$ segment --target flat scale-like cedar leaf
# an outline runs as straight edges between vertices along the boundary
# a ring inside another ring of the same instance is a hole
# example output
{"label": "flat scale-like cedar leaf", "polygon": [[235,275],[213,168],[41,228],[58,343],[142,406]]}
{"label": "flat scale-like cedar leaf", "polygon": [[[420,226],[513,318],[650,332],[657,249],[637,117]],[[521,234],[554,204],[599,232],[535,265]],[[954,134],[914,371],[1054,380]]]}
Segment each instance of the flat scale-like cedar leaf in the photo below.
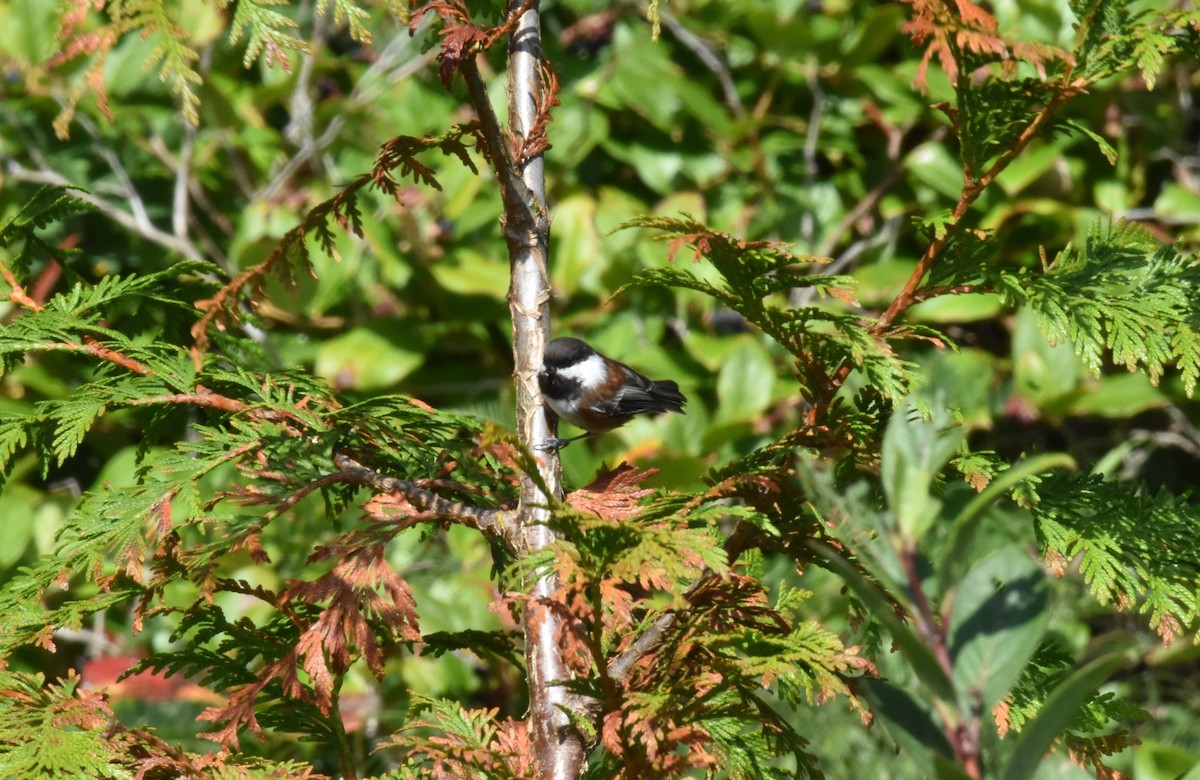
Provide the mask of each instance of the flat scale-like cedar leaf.
{"label": "flat scale-like cedar leaf", "polygon": [[1023,780],[1032,776],[1046,753],[1066,728],[1078,710],[1117,668],[1129,661],[1128,654],[1121,651],[1114,651],[1097,658],[1068,676],[1054,689],[1041,710],[1022,730],[1011,753],[1008,765],[1003,776],[1007,780]]}
{"label": "flat scale-like cedar leaf", "polygon": [[1171,247],[1159,246],[1140,225],[1123,221],[1113,224],[1098,222],[1092,225],[1085,248],[1068,247],[1059,254],[1045,274],[1003,272],[995,280],[998,292],[1010,305],[1028,305],[1036,312],[1038,325],[1051,343],[1070,342],[1094,375],[1102,371],[1104,354],[1110,353],[1114,362],[1131,370],[1143,369],[1155,384],[1172,363],[1181,369],[1187,394],[1193,393],[1200,370],[1200,361],[1194,348],[1200,339],[1200,259]]}
{"label": "flat scale-like cedar leaf", "polygon": [[643,488],[638,485],[656,474],[658,469],[640,471],[628,464],[622,463],[614,469],[597,475],[590,485],[571,492],[566,498],[566,503],[580,511],[593,514],[603,519],[617,521],[633,517],[641,511],[640,501],[656,492],[651,488]]}
{"label": "flat scale-like cedar leaf", "polygon": [[1149,625],[1169,644],[1200,621],[1200,596],[1194,584],[1200,580],[1200,559],[1193,542],[1200,517],[1186,496],[1134,491],[1127,485],[1088,475],[1053,475],[1036,487],[1038,499],[1030,508],[1042,553],[1056,573],[1063,574],[1067,563],[1078,558],[1080,571],[1093,595],[1103,604],[1115,603],[1122,610],[1134,607],[1148,616]]}

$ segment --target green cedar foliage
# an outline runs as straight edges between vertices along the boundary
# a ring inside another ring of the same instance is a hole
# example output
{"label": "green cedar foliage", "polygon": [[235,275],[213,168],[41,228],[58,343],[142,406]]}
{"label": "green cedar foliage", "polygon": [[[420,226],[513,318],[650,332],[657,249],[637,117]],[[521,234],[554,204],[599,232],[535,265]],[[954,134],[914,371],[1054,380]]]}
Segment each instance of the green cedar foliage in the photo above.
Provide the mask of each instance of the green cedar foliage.
{"label": "green cedar foliage", "polygon": [[1143,369],[1156,384],[1173,363],[1179,370],[1187,395],[1193,394],[1200,371],[1200,305],[1195,294],[1200,275],[1200,259],[1155,241],[1143,227],[1124,222],[1113,225],[1102,223],[1093,224],[1082,248],[1069,245],[1038,275],[1023,269],[1017,273],[1001,272],[994,283],[1003,300],[1014,306],[1028,306],[1036,313],[1039,326],[1052,343],[1071,343],[1090,371],[1099,375],[1106,355],[1129,370]]}

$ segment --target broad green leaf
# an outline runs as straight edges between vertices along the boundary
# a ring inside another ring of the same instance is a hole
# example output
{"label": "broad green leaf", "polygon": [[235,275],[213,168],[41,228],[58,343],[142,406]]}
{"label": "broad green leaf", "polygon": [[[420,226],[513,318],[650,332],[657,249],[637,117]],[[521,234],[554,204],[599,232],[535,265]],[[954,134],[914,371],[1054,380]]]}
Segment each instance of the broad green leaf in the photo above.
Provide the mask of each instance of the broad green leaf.
{"label": "broad green leaf", "polygon": [[956,200],[959,196],[963,183],[961,168],[958,162],[941,143],[928,142],[915,149],[911,156],[911,171],[915,178],[946,198]]}
{"label": "broad green leaf", "polygon": [[949,620],[949,646],[957,687],[963,691],[975,692],[982,696],[984,711],[989,711],[1007,695],[1038,646],[1049,619],[1047,587],[1043,570],[1033,560],[1023,546],[1009,545],[973,565],[964,578],[953,587],[953,607]]}
{"label": "broad green leaf", "polygon": [[597,295],[604,293],[600,280],[600,273],[606,265],[601,238],[595,223],[596,202],[591,196],[580,193],[565,198],[556,205],[552,212],[555,239],[550,268],[555,290],[560,294],[569,296],[581,291]]}
{"label": "broad green leaf", "polygon": [[36,504],[42,499],[39,493],[23,485],[7,486],[0,496],[0,517],[4,517],[4,522],[0,524],[0,572],[6,576],[9,569],[24,556],[29,545],[33,539],[37,513]]}
{"label": "broad green leaf", "polygon": [[1146,410],[1166,406],[1170,401],[1165,393],[1154,386],[1144,373],[1123,372],[1104,376],[1086,393],[1079,395],[1069,406],[1070,413],[1082,415],[1094,415],[1117,419],[1128,419]]}
{"label": "broad green leaf", "polygon": [[1200,759],[1193,752],[1180,747],[1155,740],[1145,739],[1133,750],[1133,776],[1144,780],[1200,780]]}
{"label": "broad green leaf", "polygon": [[982,294],[942,295],[925,301],[911,308],[907,315],[920,322],[943,323],[973,322],[990,319],[998,315],[1002,310],[1002,305],[996,295],[991,293]]}
{"label": "broad green leaf", "polygon": [[480,295],[501,300],[506,296],[509,282],[509,267],[507,261],[499,257],[487,256],[473,250],[468,249],[458,253],[453,257],[445,258],[432,266],[430,271],[441,287],[449,291],[463,295]]}
{"label": "broad green leaf", "polygon": [[714,423],[751,420],[764,411],[771,399],[776,378],[774,365],[766,351],[752,338],[741,338],[742,346],[731,353],[720,369],[717,379],[717,392],[718,404],[714,418]]}
{"label": "broad green leaf", "polygon": [[1161,217],[1194,222],[1200,221],[1200,195],[1192,189],[1177,183],[1167,183],[1154,202],[1154,211]]}
{"label": "broad green leaf", "polygon": [[885,680],[869,679],[861,683],[865,695],[871,703],[873,713],[882,718],[882,724],[913,761],[932,760],[932,755],[940,755],[949,758],[953,757],[953,750],[941,726],[935,719],[935,713],[927,703],[919,701],[911,691]]}
{"label": "broad green leaf", "polygon": [[1041,144],[1021,155],[997,177],[996,184],[1010,197],[1015,197],[1043,176],[1047,175],[1054,166],[1061,163],[1064,143],[1059,142]]}
{"label": "broad green leaf", "polygon": [[52,54],[58,20],[58,9],[55,3],[38,0],[12,0],[0,8],[0,51],[17,58],[30,65],[42,62]]}
{"label": "broad green leaf", "polygon": [[1027,309],[1017,313],[1013,339],[1013,370],[1014,390],[1021,396],[1038,405],[1056,400],[1077,387],[1079,382],[1080,364],[1070,344],[1064,343],[1052,345],[1038,328],[1033,313]]}
{"label": "broad green leaf", "polygon": [[897,644],[901,653],[912,668],[915,674],[933,695],[947,702],[956,702],[959,696],[954,684],[947,675],[930,648],[909,626],[897,617],[892,603],[876,584],[867,579],[860,571],[848,562],[837,552],[820,542],[810,541],[809,545],[835,573],[844,579],[847,584],[868,607],[873,618],[882,624]]}
{"label": "broad green leaf", "polygon": [[902,538],[915,541],[921,539],[939,514],[942,502],[931,493],[932,485],[944,466],[954,454],[966,433],[960,426],[950,425],[947,417],[942,415],[932,420],[921,419],[911,404],[904,404],[893,416],[885,434],[881,455],[881,477],[888,504],[894,514]]}
{"label": "broad green leaf", "polygon": [[943,404],[960,416],[962,425],[968,429],[985,428],[991,424],[996,396],[999,391],[996,376],[996,358],[983,350],[969,348],[958,351],[937,351],[923,357],[922,366],[926,380],[916,392],[930,404]]}

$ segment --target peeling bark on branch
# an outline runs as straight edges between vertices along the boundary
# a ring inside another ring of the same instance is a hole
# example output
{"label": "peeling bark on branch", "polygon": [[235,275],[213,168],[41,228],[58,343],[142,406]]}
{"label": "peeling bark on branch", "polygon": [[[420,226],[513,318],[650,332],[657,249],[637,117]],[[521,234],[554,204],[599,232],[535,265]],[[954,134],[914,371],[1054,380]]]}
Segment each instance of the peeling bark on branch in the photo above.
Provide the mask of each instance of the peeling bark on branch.
{"label": "peeling bark on branch", "polygon": [[[467,57],[460,65],[470,99],[478,114],[483,150],[496,171],[505,209],[502,220],[511,263],[511,281],[508,297],[513,325],[517,425],[520,442],[535,454],[540,476],[551,495],[544,494],[533,478],[522,477],[520,506],[513,541],[519,554],[532,554],[552,544],[557,537],[547,524],[550,519],[549,505],[562,498],[561,473],[557,453],[542,453],[533,447],[553,435],[543,410],[537,375],[549,334],[547,253],[550,225],[545,199],[544,164],[541,153],[518,158],[513,146],[522,150],[545,148],[539,135],[544,132],[546,107],[550,105],[543,80],[538,3],[533,0],[511,0],[508,12],[521,15],[510,37],[508,67],[509,133],[502,129],[487,96],[486,88],[473,57]],[[552,573],[530,584],[524,615],[526,662],[530,699],[529,721],[541,778],[560,780],[579,777],[585,764],[588,743],[566,712],[577,712],[582,718],[594,709],[594,702],[580,698],[559,683],[571,677],[559,643],[564,632],[561,618],[548,603],[557,588],[557,578]]]}
{"label": "peeling bark on branch", "polygon": [[381,493],[395,492],[403,495],[418,510],[431,513],[440,519],[464,525],[488,533],[494,533],[511,542],[514,512],[508,510],[482,508],[449,500],[410,481],[382,474],[367,467],[343,453],[334,453],[334,463],[341,471],[330,476],[331,480],[364,484]]}

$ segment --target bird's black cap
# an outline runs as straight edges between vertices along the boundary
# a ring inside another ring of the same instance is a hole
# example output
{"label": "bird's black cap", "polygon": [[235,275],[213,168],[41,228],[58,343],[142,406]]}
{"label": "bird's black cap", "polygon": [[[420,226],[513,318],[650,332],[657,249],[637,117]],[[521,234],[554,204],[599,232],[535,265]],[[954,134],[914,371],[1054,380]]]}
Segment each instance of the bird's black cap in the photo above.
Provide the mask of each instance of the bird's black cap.
{"label": "bird's black cap", "polygon": [[569,366],[584,360],[596,352],[580,339],[569,337],[560,337],[554,339],[547,345],[544,356],[544,362],[555,367],[562,367]]}

